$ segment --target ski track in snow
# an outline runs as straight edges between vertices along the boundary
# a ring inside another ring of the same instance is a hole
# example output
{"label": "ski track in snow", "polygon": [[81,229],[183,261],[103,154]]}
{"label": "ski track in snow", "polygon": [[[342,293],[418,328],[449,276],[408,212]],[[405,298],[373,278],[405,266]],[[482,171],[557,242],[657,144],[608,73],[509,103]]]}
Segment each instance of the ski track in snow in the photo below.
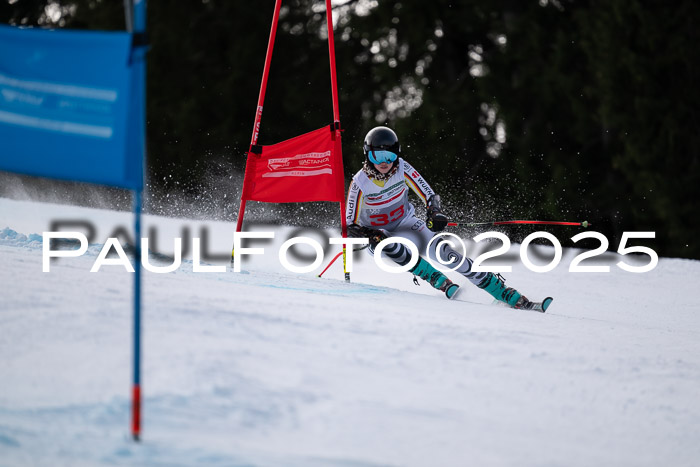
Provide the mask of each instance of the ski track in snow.
{"label": "ski track in snow", "polygon": [[[275,228],[276,238],[264,256],[249,260],[241,273],[193,273],[191,259],[170,274],[143,273],[143,442],[130,441],[131,330],[132,276],[120,266],[104,266],[97,274],[89,272],[107,235],[118,225],[130,226],[128,213],[0,199],[0,287],[0,466],[46,465],[265,466],[462,466],[466,465],[583,466],[697,465],[700,460],[700,307],[692,294],[700,272],[699,261],[663,258],[652,272],[632,275],[613,266],[621,258],[613,255],[610,273],[573,274],[566,269],[576,252],[566,251],[561,265],[552,272],[537,275],[515,262],[507,282],[534,300],[551,294],[555,300],[547,314],[491,306],[487,294],[466,283],[462,301],[448,301],[426,285],[414,287],[409,274],[383,274],[363,252],[358,255],[352,284],[343,282],[340,260],[322,278],[285,272],[277,262],[275,251],[290,228]],[[98,227],[98,240],[83,257],[52,261],[51,272],[43,274],[41,234],[53,218],[88,219]],[[209,223],[212,242],[220,253],[230,249],[233,224]],[[143,223],[158,226],[165,245],[186,221],[146,216]]]}

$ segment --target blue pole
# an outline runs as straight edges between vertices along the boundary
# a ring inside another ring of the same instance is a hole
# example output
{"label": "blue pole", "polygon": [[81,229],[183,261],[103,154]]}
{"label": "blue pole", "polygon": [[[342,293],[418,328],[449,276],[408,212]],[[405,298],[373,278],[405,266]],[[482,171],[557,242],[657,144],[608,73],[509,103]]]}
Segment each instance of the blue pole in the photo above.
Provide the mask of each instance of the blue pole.
{"label": "blue pole", "polygon": [[146,31],[146,0],[134,0],[134,21],[133,26],[135,32],[141,32],[141,33]]}
{"label": "blue pole", "polygon": [[[141,436],[141,254],[141,229],[142,193],[143,187],[134,191],[133,209],[134,213],[134,249],[135,273],[134,280],[133,355],[134,359],[133,366],[132,422],[132,436],[135,441],[139,441]],[[142,167],[141,176],[143,180],[146,149],[145,121],[145,85],[146,75],[145,60],[146,46],[145,41],[141,40],[132,52],[134,72],[136,76],[135,94],[136,109],[139,119],[139,133]],[[133,33],[143,37],[146,30],[146,0],[134,0],[133,9]]]}
{"label": "blue pole", "polygon": [[134,309],[133,324],[133,377],[132,400],[132,436],[137,442],[140,438],[141,428],[141,312],[141,245],[140,247],[141,230],[142,190],[134,190],[133,206],[134,216],[134,253],[135,269],[134,282],[134,301],[133,305]]}

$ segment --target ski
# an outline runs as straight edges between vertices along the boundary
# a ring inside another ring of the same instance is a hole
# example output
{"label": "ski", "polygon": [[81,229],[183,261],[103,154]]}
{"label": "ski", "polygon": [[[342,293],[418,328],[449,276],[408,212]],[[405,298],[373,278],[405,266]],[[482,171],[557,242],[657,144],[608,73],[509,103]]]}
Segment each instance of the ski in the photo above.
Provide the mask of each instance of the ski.
{"label": "ski", "polygon": [[540,302],[535,302],[527,300],[519,305],[511,306],[504,302],[494,299],[491,305],[517,310],[522,310],[535,311],[543,313],[547,310],[553,300],[553,297],[548,297]]}
{"label": "ski", "polygon": [[[510,308],[535,311],[544,313],[553,301],[553,297],[547,297],[540,302],[534,302],[529,300],[524,296],[520,299],[523,303],[518,302],[515,306],[509,306],[505,301],[494,300],[493,304],[498,305],[506,306]],[[459,285],[447,280],[443,288],[438,289],[444,291],[447,298],[452,300],[468,302],[483,305],[483,303],[473,302],[459,298],[458,298],[463,290]],[[419,286],[419,283],[414,275],[414,284]]]}
{"label": "ski", "polygon": [[547,297],[541,302],[536,302],[528,301],[524,304],[518,309],[522,309],[536,311],[544,313],[550,305],[553,300],[553,297]]}

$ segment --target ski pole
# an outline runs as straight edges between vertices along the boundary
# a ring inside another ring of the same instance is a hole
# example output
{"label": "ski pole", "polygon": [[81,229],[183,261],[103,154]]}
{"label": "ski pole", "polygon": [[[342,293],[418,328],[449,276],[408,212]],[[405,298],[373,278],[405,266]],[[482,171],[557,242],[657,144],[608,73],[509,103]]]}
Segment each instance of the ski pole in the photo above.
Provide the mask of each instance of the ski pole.
{"label": "ski pole", "polygon": [[[343,253],[342,251],[335,255],[329,263],[324,269],[317,277],[321,277],[342,254]],[[368,247],[369,246],[368,244],[358,248],[354,248],[353,251],[359,251]]]}
{"label": "ski pole", "polygon": [[503,225],[518,224],[541,225],[552,225],[575,226],[581,226],[585,228],[589,227],[592,224],[587,221],[579,222],[547,221],[531,220],[509,220],[507,221],[474,222],[463,222],[459,221],[455,222],[448,222],[447,226],[458,226],[469,227],[487,225]]}

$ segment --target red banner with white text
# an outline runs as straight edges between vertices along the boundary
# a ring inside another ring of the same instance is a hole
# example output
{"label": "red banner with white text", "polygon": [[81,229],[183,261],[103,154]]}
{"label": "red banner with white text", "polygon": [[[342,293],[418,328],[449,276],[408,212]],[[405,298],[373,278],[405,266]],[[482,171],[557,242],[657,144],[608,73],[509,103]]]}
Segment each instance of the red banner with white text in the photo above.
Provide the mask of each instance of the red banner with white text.
{"label": "red banner with white text", "polygon": [[255,150],[258,154],[249,152],[247,161],[242,198],[248,200],[278,203],[324,201],[344,202],[344,177],[342,161],[340,130],[333,130],[330,125],[273,145],[257,146]]}

